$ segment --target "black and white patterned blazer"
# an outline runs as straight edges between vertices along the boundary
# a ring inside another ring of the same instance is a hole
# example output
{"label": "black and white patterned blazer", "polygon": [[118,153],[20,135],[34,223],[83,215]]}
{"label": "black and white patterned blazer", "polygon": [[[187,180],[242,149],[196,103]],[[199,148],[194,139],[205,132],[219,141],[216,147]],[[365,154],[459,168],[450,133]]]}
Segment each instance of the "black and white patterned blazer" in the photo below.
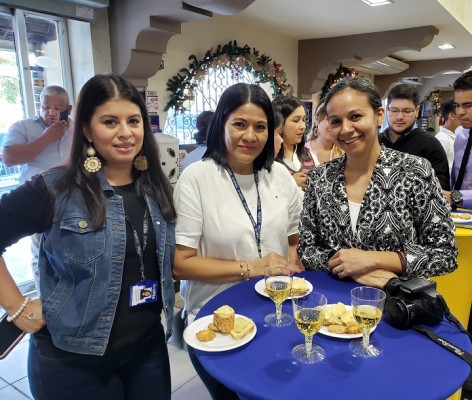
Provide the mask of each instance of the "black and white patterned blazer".
{"label": "black and white patterned blazer", "polygon": [[357,223],[357,234],[353,233],[344,178],[345,155],[315,168],[310,172],[304,198],[304,205],[301,216],[298,255],[306,270],[327,270],[327,260],[336,250],[354,248],[375,251],[403,251],[406,255],[407,263],[406,276],[429,276],[446,274],[453,271],[457,266],[457,253],[454,225],[449,215],[449,207],[430,163],[422,158],[382,147],[381,151],[362,202]]}

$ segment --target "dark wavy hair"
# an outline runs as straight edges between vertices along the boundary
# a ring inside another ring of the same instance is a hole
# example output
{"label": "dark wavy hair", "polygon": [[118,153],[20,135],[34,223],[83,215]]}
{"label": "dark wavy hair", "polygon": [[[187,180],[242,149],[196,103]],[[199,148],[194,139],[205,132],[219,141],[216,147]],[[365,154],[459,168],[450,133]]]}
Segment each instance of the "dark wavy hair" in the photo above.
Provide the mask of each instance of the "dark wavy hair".
{"label": "dark wavy hair", "polygon": [[[439,110],[442,117],[444,121],[445,122],[449,120],[449,116],[451,113],[455,115],[456,113],[455,103],[454,103],[453,99],[449,99],[442,103]],[[472,90],[472,85],[471,88]]]}
{"label": "dark wavy hair", "polygon": [[453,84],[453,89],[456,90],[472,90],[472,70],[464,73],[455,80]]}
{"label": "dark wavy hair", "polygon": [[207,135],[207,149],[202,159],[212,158],[216,163],[225,167],[228,166],[227,159],[227,150],[224,138],[225,132],[224,126],[230,114],[243,105],[249,103],[253,104],[261,108],[264,112],[267,118],[268,128],[268,139],[260,155],[254,161],[254,170],[258,171],[264,168],[270,171],[274,158],[274,120],[273,111],[270,99],[264,90],[256,84],[238,83],[229,87],[225,90],[220,98],[214,114],[209,124]]}
{"label": "dark wavy hair", "polygon": [[[84,168],[84,161],[89,143],[84,134],[85,129],[89,127],[96,108],[112,99],[121,99],[129,101],[135,104],[139,107],[143,120],[144,135],[142,148],[139,154],[147,156],[148,168],[145,172],[133,169],[133,175],[138,195],[143,196],[145,190],[149,189],[156,200],[165,219],[170,222],[175,220],[176,214],[172,198],[172,188],[169,180],[162,170],[157,144],[151,129],[146,107],[142,97],[135,87],[129,82],[118,75],[112,74],[100,74],[91,78],[82,88],[77,101],[74,123],[74,131],[69,162],[66,168],[65,179],[57,186],[55,190],[70,192],[77,188],[82,193],[95,229],[104,225],[106,212],[105,207],[105,199],[100,181],[96,173],[87,172]],[[101,159],[100,153],[96,156]]]}
{"label": "dark wavy hair", "polygon": [[[294,96],[290,95],[282,95],[274,99],[272,103],[275,112],[280,112],[284,119],[284,124],[287,119],[295,110],[301,106],[305,109],[305,107],[301,100]],[[304,134],[300,143],[296,147],[296,151],[297,157],[301,160],[307,160],[311,158],[309,154],[305,149],[306,135]],[[279,152],[276,156],[276,161],[282,162],[284,157],[284,148],[285,144],[283,142],[281,148]]]}
{"label": "dark wavy hair", "polygon": [[377,88],[374,83],[367,79],[363,77],[348,77],[341,80],[333,86],[331,87],[326,96],[324,102],[325,109],[327,109],[328,104],[332,99],[334,95],[346,89],[352,89],[362,93],[366,95],[368,99],[369,103],[373,109],[377,112],[382,108],[382,102],[381,97]]}
{"label": "dark wavy hair", "polygon": [[415,85],[409,84],[398,84],[390,90],[388,94],[387,99],[388,104],[390,104],[392,100],[399,99],[411,100],[414,104],[416,108],[419,104],[419,94],[417,89]]}

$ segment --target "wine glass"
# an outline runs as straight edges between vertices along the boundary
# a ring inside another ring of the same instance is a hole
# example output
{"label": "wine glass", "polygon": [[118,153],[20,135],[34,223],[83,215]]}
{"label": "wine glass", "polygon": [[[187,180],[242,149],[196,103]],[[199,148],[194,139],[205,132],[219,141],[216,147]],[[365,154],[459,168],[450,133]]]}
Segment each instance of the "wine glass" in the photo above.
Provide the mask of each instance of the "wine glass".
{"label": "wine glass", "polygon": [[275,266],[271,266],[264,269],[265,283],[265,290],[269,297],[275,302],[276,308],[276,312],[265,316],[264,320],[268,325],[276,327],[282,327],[291,325],[293,322],[293,317],[289,314],[282,312],[282,304],[290,295],[294,272],[292,268],[280,265]]}
{"label": "wine glass", "polygon": [[350,350],[357,355],[364,358],[377,357],[382,353],[382,349],[375,341],[369,340],[371,330],[380,322],[386,297],[385,292],[379,289],[370,287],[356,287],[351,290],[351,302],[353,314],[356,321],[360,326],[362,330],[362,339],[352,340],[349,345]]}
{"label": "wine glass", "polygon": [[309,364],[313,364],[321,361],[325,358],[326,354],[322,347],[312,344],[313,337],[321,328],[324,320],[327,298],[323,294],[316,292],[312,292],[302,297],[296,298],[292,297],[293,310],[296,326],[305,336],[305,343],[295,346],[292,350],[293,357],[302,363]]}

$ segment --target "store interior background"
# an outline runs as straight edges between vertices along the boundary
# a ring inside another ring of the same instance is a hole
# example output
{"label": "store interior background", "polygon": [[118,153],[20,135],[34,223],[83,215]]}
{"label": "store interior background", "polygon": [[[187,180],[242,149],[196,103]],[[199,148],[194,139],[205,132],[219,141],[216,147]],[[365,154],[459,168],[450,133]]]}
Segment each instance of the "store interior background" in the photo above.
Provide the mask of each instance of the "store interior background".
{"label": "store interior background", "polygon": [[[159,128],[165,132],[167,113],[164,108],[168,101],[167,81],[188,65],[190,54],[200,58],[220,44],[236,40],[239,46],[247,45],[266,54],[284,70],[288,82],[294,89],[294,94],[308,102],[316,102],[321,88],[329,73],[334,72],[340,63],[374,80],[384,96],[392,84],[401,81],[416,82],[422,99],[437,89],[442,101],[452,96],[451,84],[461,72],[472,68],[472,8],[469,0],[394,0],[391,5],[371,7],[359,0],[290,0],[191,0],[185,2],[174,0],[0,0],[0,12],[15,14],[19,11],[54,18],[61,18],[65,28],[57,34],[66,36],[66,46],[60,54],[50,47],[47,54],[61,60],[62,81],[45,67],[45,84],[62,84],[70,92],[72,104],[84,83],[96,73],[119,72],[143,90],[155,92],[158,97]],[[17,282],[23,285],[25,293],[32,289],[28,239],[24,239],[7,250],[5,257]],[[0,111],[0,140],[14,120],[34,116],[34,102],[18,99],[20,112]],[[21,94],[34,93],[34,80],[28,65],[18,64]],[[442,51],[436,46],[450,42],[455,48]],[[439,119],[434,115],[428,124],[437,127]],[[15,186],[7,182],[4,192]],[[0,80],[4,70],[0,61]],[[0,43],[5,32],[0,28]],[[0,173],[0,194],[2,189],[2,177]],[[18,170],[12,170],[10,175],[18,174]]]}

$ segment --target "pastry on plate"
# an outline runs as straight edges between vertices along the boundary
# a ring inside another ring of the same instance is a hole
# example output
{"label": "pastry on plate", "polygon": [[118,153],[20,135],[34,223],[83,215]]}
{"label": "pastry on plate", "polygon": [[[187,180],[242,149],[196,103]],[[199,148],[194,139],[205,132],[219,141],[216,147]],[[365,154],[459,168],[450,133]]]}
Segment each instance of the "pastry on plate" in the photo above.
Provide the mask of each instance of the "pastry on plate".
{"label": "pastry on plate", "polygon": [[225,305],[220,307],[214,311],[213,319],[213,323],[216,328],[219,332],[225,333],[229,333],[234,328],[235,316],[235,312],[233,308],[227,305]]}
{"label": "pastry on plate", "polygon": [[199,341],[206,342],[213,340],[216,336],[216,334],[214,331],[207,329],[203,330],[202,330],[196,333],[196,336]]}
{"label": "pastry on plate", "polygon": [[291,290],[291,295],[294,296],[300,296],[306,294],[309,290],[309,288],[307,282],[304,278],[294,278],[292,283]]}
{"label": "pastry on plate", "polygon": [[231,329],[230,333],[234,339],[239,340],[243,338],[245,336],[253,331],[255,326],[253,321],[249,319],[240,317],[238,317],[235,319],[233,331]]}

